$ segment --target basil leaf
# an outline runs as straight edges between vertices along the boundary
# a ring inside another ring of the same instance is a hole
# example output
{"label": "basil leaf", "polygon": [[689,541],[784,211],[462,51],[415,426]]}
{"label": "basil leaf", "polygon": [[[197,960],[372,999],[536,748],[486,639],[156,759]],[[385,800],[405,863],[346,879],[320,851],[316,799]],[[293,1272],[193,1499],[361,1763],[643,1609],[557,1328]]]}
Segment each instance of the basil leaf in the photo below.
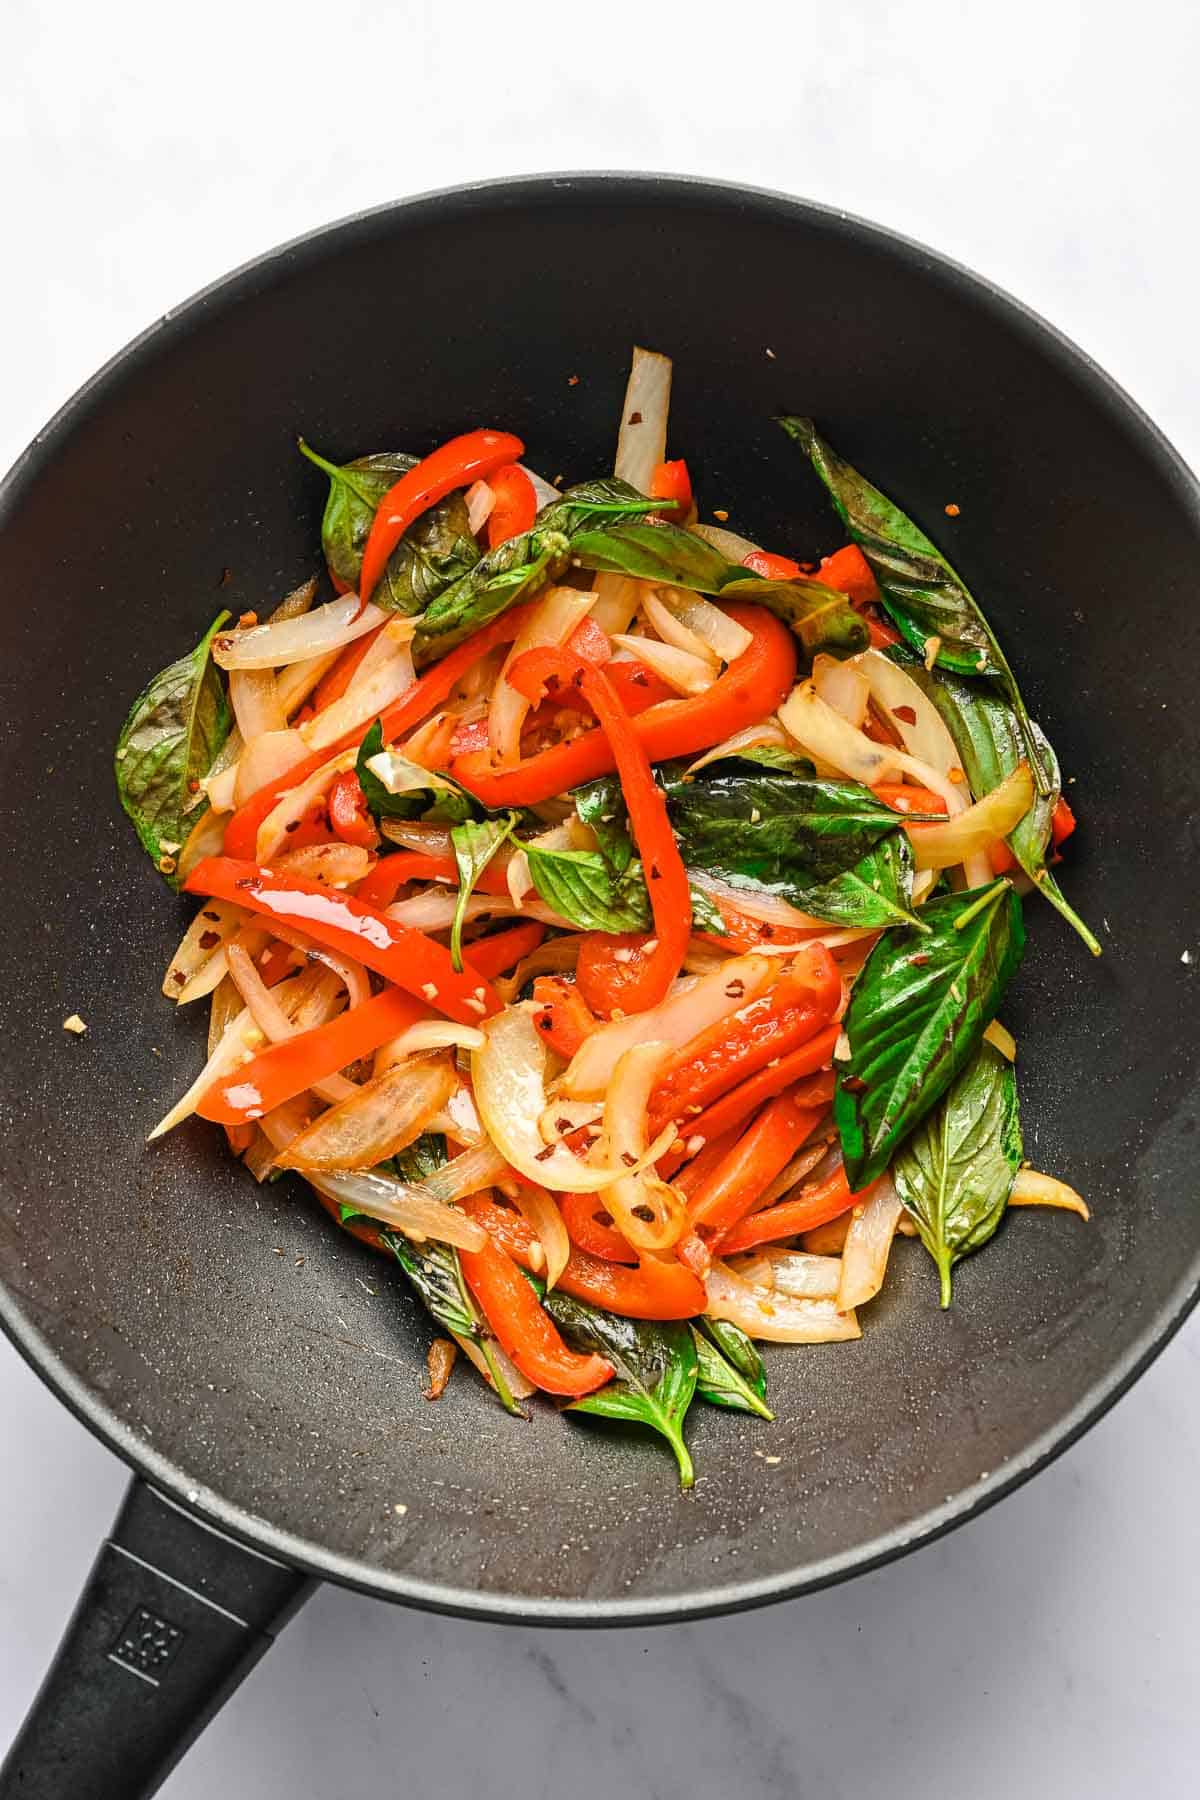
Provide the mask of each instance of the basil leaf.
{"label": "basil leaf", "polygon": [[897,1194],[913,1220],[939,1271],[942,1307],[950,1305],[952,1265],[993,1236],[1006,1207],[1023,1154],[1015,1073],[1007,1058],[985,1041],[952,1083],[942,1099],[899,1151],[892,1172]]}
{"label": "basil leaf", "polygon": [[571,538],[572,557],[585,569],[619,574],[664,583],[708,594],[719,594],[728,583],[744,578],[748,572],[739,565],[730,563],[718,551],[697,535],[668,523],[653,524],[631,521],[612,526],[586,530]]}
{"label": "basil leaf", "polygon": [[118,796],[145,850],[173,886],[178,886],[172,871],[161,870],[162,858],[172,859],[206,809],[196,809],[194,785],[207,775],[230,730],[231,716],[221,675],[211,659],[211,642],[231,615],[223,611],[194,650],[156,675],[133,704],[117,740],[114,767]]}
{"label": "basil leaf", "polygon": [[822,652],[844,659],[868,648],[870,640],[869,628],[864,618],[856,612],[845,595],[818,582],[806,579],[776,581],[757,578],[743,571],[742,576],[721,587],[721,600],[739,600],[763,606],[787,623],[801,642],[810,658]]}
{"label": "basil leaf", "polygon": [[450,935],[451,964],[456,972],[463,973],[461,937],[468,900],[479,879],[517,823],[518,814],[512,812],[503,817],[482,822],[468,821],[451,828],[450,837],[459,878],[459,890]]}
{"label": "basil leaf", "polygon": [[875,947],[854,984],[842,1027],[850,1048],[838,1061],[834,1110],[850,1185],[856,1191],[884,1172],[896,1148],[928,1114],[975,1051],[1024,952],[1024,930],[1020,899],[1004,879],[984,888],[929,901],[922,910],[927,936],[908,931],[887,934]]}
{"label": "basil leaf", "polygon": [[550,529],[563,532],[570,537],[593,526],[606,527],[664,509],[670,503],[643,495],[628,483],[614,476],[578,484],[564,491],[559,499],[549,502],[538,515],[535,528],[542,530]]}
{"label": "basil leaf", "polygon": [[820,438],[810,420],[786,416],[777,423],[802,446],[878,582],[886,609],[908,642],[923,652],[930,638],[939,638],[937,666],[962,674],[987,675],[997,680],[1012,703],[1039,789],[1045,780],[1029,717],[1010,667],[984,615],[962,579],[919,527]]}
{"label": "basil leaf", "polygon": [[698,1359],[697,1393],[703,1399],[716,1406],[751,1412],[769,1420],[775,1417],[766,1403],[766,1373],[761,1357],[752,1342],[740,1328],[730,1322],[705,1318],[692,1328]]}
{"label": "basil leaf", "polygon": [[[945,673],[911,669],[911,673],[929,695],[949,729],[971,787],[977,799],[994,790],[1029,753],[1012,705],[989,685]],[[1015,858],[1041,894],[1059,911],[1095,956],[1103,949],[1090,929],[1069,904],[1048,867],[1046,857],[1052,834],[1052,818],[1061,793],[1061,778],[1056,753],[1037,724],[1029,722],[1044,780],[1045,792],[1035,793],[1034,804],[1007,839]]]}
{"label": "basil leaf", "polygon": [[[375,605],[407,616],[420,611],[442,590],[465,574],[479,559],[479,551],[470,532],[467,507],[462,493],[456,491],[422,513],[409,527],[393,552],[371,598]],[[419,459],[402,453],[384,452],[362,457],[340,467],[317,453],[301,438],[298,442],[302,454],[329,477],[330,489],[322,522],[322,544],[327,566],[348,589],[357,590],[363,552],[379,503],[400,476],[417,466]]]}
{"label": "basil leaf", "polygon": [[691,1487],[695,1478],[691,1458],[683,1439],[682,1424],[697,1387],[698,1355],[692,1334],[687,1324],[637,1321],[612,1315],[554,1289],[543,1296],[543,1305],[566,1339],[578,1349],[602,1354],[613,1366],[617,1379],[597,1392],[572,1403],[566,1410],[646,1424],[665,1437],[676,1455],[682,1488]]}
{"label": "basil leaf", "polygon": [[565,572],[570,558],[569,541],[564,532],[535,526],[530,532],[520,534],[486,553],[477,563],[434,600],[422,617],[414,640],[414,654],[419,667],[434,661],[510,607],[536,594],[539,590]]}
{"label": "basil leaf", "polygon": [[388,1166],[396,1178],[414,1184],[422,1181],[445,1165],[448,1159],[445,1140],[443,1134],[425,1132],[406,1148],[391,1158]]}
{"label": "basil leaf", "polygon": [[852,869],[843,872],[828,883],[796,892],[804,896],[795,903],[820,920],[858,929],[904,926],[922,932],[929,930],[922,916],[912,910],[913,859],[910,841],[902,828],[879,841]]}
{"label": "basil leaf", "polygon": [[628,826],[628,814],[619,779],[616,775],[605,775],[574,791],[572,795],[578,817],[590,828],[597,841],[597,849],[613,874],[619,876],[627,869],[634,855],[634,845]]}
{"label": "basil leaf", "polygon": [[[577,930],[613,933],[645,933],[652,929],[653,915],[640,861],[632,860],[618,876],[600,851],[552,851],[525,845],[533,886],[542,900]],[[725,936],[725,925],[711,899],[694,887],[690,892],[694,929]]]}
{"label": "basil leaf", "polygon": [[434,1320],[450,1333],[478,1346],[487,1364],[498,1400],[510,1414],[523,1418],[527,1416],[513,1395],[495,1357],[493,1340],[486,1331],[464,1281],[457,1251],[454,1247],[434,1240],[416,1243],[394,1229],[380,1231],[380,1242],[392,1253]]}
{"label": "basil leaf", "polygon": [[[377,719],[363,737],[356,761],[356,772],[369,811],[376,821],[386,818],[411,819],[420,817],[458,823],[477,817],[479,806],[467,792],[447,777],[427,770],[405,758],[396,750],[384,751],[381,720]],[[387,754],[391,788],[371,766],[372,760]]]}

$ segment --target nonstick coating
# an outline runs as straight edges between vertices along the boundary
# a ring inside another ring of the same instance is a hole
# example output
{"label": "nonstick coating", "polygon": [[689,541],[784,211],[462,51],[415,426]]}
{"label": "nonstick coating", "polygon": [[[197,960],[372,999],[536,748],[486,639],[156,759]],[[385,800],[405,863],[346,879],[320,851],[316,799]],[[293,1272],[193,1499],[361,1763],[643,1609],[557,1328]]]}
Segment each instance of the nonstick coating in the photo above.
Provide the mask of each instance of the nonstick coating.
{"label": "nonstick coating", "polygon": [[[210,1521],[319,1573],[393,1597],[476,1614],[586,1621],[682,1616],[787,1594],[864,1568],[972,1513],[1059,1450],[1130,1381],[1185,1314],[1197,1283],[1197,815],[1200,517],[1193,480],[1148,421],[1071,345],[973,276],[871,226],[775,196],[651,177],[537,179],[430,197],[350,221],[266,257],[160,322],[68,405],[17,466],[3,495],[0,838],[10,861],[2,891],[0,1257],[7,1328],[48,1381],[115,1450]],[[846,454],[933,531],[983,599],[1061,756],[1082,821],[1062,876],[1107,947],[1097,965],[1049,909],[1029,902],[1030,951],[1003,1014],[1019,1040],[1027,1156],[1087,1194],[1094,1221],[1024,1210],[956,1274],[954,1310],[940,1314],[932,1264],[905,1242],[858,1345],[768,1350],[775,1425],[696,1406],[690,1433],[700,1479],[681,1495],[666,1450],[635,1430],[569,1419],[540,1404],[529,1424],[513,1422],[465,1375],[432,1407],[420,1395],[431,1325],[390,1267],[337,1232],[291,1181],[258,1189],[200,1123],[148,1148],[144,1133],[200,1066],[205,1009],[175,1014],[157,990],[187,913],[149,867],[114,799],[110,747],[133,694],[225,608],[263,607],[316,569],[323,482],[294,451],[299,432],[332,455],[428,446],[478,422],[516,429],[545,475],[590,476],[608,466],[631,342],[677,359],[670,447],[687,458],[704,505],[774,548],[805,556],[836,547],[841,534],[799,454],[769,421],[782,409],[812,412]],[[77,1009],[90,1027],[80,1040],[61,1029]]]}

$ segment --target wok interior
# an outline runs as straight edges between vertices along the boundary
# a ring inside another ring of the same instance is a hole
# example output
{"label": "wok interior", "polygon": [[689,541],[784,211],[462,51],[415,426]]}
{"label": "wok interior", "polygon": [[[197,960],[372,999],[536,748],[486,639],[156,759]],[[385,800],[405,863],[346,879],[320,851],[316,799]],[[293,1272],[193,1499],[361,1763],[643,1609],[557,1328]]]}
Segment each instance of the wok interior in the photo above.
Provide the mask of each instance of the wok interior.
{"label": "wok interior", "polygon": [[[0,986],[4,1039],[0,1270],[15,1305],[127,1453],[142,1445],[159,1477],[244,1531],[260,1520],[311,1563],[389,1591],[484,1608],[711,1604],[847,1568],[930,1528],[947,1498],[1007,1477],[1118,1379],[1186,1287],[1200,1240],[1192,1189],[1197,1050],[1186,949],[1195,945],[1198,523],[1192,487],[1148,429],[1079,361],[1028,320],[963,277],[860,227],[783,202],[661,182],[530,183],[432,201],[353,223],[251,270],[174,318],[74,405],[10,487],[0,553],[6,603],[0,660],[4,835],[19,863],[3,890]],[[465,1377],[433,1407],[420,1394],[431,1325],[390,1268],[332,1228],[297,1182],[258,1188],[198,1120],[147,1150],[143,1134],[200,1065],[203,1009],[174,1016],[157,984],[189,909],[159,884],[116,807],[110,748],[129,701],[148,676],[195,641],[216,610],[263,606],[316,569],[323,484],[294,451],[298,432],[335,455],[429,444],[478,422],[520,431],[540,472],[580,479],[607,466],[632,341],[677,359],[670,453],[686,455],[703,505],[771,547],[808,556],[842,541],[815,482],[770,419],[783,408],[813,413],[848,456],[930,528],[980,595],[1060,756],[1081,818],[1063,881],[1108,951],[1096,965],[1050,910],[1027,903],[1031,948],[1002,1016],[1017,1035],[1027,1155],[1084,1191],[1094,1222],[1024,1210],[956,1274],[954,1310],[939,1314],[934,1271],[917,1244],[903,1243],[858,1344],[767,1351],[775,1425],[695,1407],[688,1427],[701,1480],[680,1495],[666,1448],[633,1430],[559,1418],[548,1405],[516,1424]],[[61,1029],[77,1009],[89,1026],[79,1041]]]}

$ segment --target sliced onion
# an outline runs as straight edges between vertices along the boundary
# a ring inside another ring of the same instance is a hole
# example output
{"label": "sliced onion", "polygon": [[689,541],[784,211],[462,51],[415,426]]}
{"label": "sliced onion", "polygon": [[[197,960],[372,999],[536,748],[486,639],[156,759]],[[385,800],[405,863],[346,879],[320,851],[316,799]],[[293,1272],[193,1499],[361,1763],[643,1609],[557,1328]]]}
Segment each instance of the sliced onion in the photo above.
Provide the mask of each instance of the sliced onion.
{"label": "sliced onion", "polygon": [[595,576],[592,589],[593,603],[591,615],[596,624],[610,636],[627,631],[638,611],[647,583],[612,572],[602,572]]}
{"label": "sliced onion", "polygon": [[242,1155],[242,1162],[258,1184],[262,1184],[275,1171],[275,1148],[270,1139],[262,1131],[259,1126],[254,1126],[252,1141]]}
{"label": "sliced onion", "polygon": [[514,1400],[526,1399],[537,1392],[536,1386],[517,1370],[495,1339],[487,1337],[486,1349],[478,1342],[452,1331],[451,1335],[464,1354],[472,1363],[489,1387],[498,1392],[496,1375],[506,1386]]}
{"label": "sliced onion", "polygon": [[817,1126],[816,1131],[820,1134],[816,1142],[810,1141],[793,1157],[779,1174],[761,1193],[753,1205],[752,1211],[756,1212],[774,1204],[786,1196],[812,1173],[825,1159],[829,1151],[829,1133],[827,1123]]}
{"label": "sliced onion", "polygon": [[821,762],[844,775],[868,785],[886,781],[895,774],[900,753],[889,747],[876,744],[845,719],[820,697],[810,679],[797,685],[779,711],[780,722],[798,744]]}
{"label": "sliced onion", "polygon": [[336,842],[305,846],[273,856],[271,866],[276,873],[292,875],[328,886],[346,886],[360,881],[369,872],[373,859],[365,847]]}
{"label": "sliced onion", "polygon": [[285,713],[290,719],[315,690],[324,676],[339,659],[342,650],[336,649],[305,659],[281,669],[276,677],[277,691]]}
{"label": "sliced onion", "polygon": [[[647,1138],[647,1113],[651,1089],[673,1047],[667,1042],[642,1042],[630,1048],[618,1059],[605,1099],[604,1126],[611,1165],[631,1167],[644,1157]],[[659,1252],[672,1248],[689,1228],[687,1209],[681,1194],[649,1168],[623,1176],[605,1191],[605,1205],[618,1229],[634,1249]]]}
{"label": "sliced onion", "polygon": [[534,977],[541,974],[571,972],[577,967],[583,934],[572,933],[546,941],[519,962],[510,976],[499,979],[494,984],[501,996],[510,1003]]}
{"label": "sliced onion", "polygon": [[201,860],[210,855],[220,854],[223,848],[226,818],[210,805],[193,826],[177,857],[177,879],[182,884]]}
{"label": "sliced onion", "polygon": [[520,1184],[516,1192],[516,1202],[518,1209],[540,1244],[544,1258],[544,1277],[547,1289],[554,1288],[571,1255],[571,1242],[557,1202],[545,1189],[535,1184]]}
{"label": "sliced onion", "polygon": [[453,1068],[447,1058],[439,1058],[399,1065],[372,1079],[341,1103],[330,1108],[291,1143],[278,1159],[281,1166],[305,1172],[372,1168],[408,1147],[423,1131],[429,1118],[443,1105],[457,1083]]}
{"label": "sliced onion", "polygon": [[1086,1221],[1090,1218],[1090,1211],[1081,1195],[1065,1183],[1031,1169],[1021,1169],[1016,1176],[1009,1198],[1009,1205],[1037,1205],[1054,1207],[1075,1212]]}
{"label": "sliced onion", "polygon": [[850,1216],[848,1211],[821,1225],[799,1234],[799,1240],[804,1250],[822,1256],[840,1256],[849,1230]]}
{"label": "sliced onion", "polygon": [[786,734],[778,724],[769,720],[737,732],[689,765],[686,774],[691,775],[713,762],[738,755],[744,750],[765,745],[786,748],[789,741]]}
{"label": "sliced onion", "polygon": [[413,792],[442,791],[458,794],[458,790],[453,782],[416,762],[394,747],[389,747],[368,759],[366,766],[391,795],[398,796]]}
{"label": "sliced onion", "polygon": [[357,594],[349,593],[299,616],[242,630],[222,632],[213,640],[213,660],[224,669],[275,669],[344,647],[384,623],[388,616],[371,603],[361,608]]}
{"label": "sliced onion", "polygon": [[814,686],[821,699],[858,729],[862,728],[867,715],[871,694],[870,683],[864,671],[852,660],[843,661],[825,654],[820,654],[814,658],[812,674]]}
{"label": "sliced onion", "polygon": [[491,1143],[485,1143],[461,1153],[433,1172],[420,1183],[415,1185],[418,1191],[444,1204],[459,1200],[481,1192],[509,1176],[511,1172],[505,1159]]}
{"label": "sliced onion", "polygon": [[234,804],[234,791],[237,775],[237,765],[244,749],[244,743],[240,731],[235,724],[230,731],[207,775],[201,780],[200,789],[188,804],[188,810],[200,805],[206,798],[216,812],[229,812]]}
{"label": "sliced onion", "polygon": [[[585,1040],[561,1078],[560,1089],[570,1098],[592,1098],[604,1094],[620,1057],[636,1044],[651,1041],[667,1043],[678,1049],[708,1027],[752,1001],[773,977],[771,960],[754,954],[726,961],[714,974],[699,978],[685,990],[674,993],[653,1009],[602,1025]],[[549,1186],[558,1186],[543,1175]]]}
{"label": "sliced onion", "polygon": [[714,1262],[706,1280],[708,1316],[733,1322],[753,1338],[780,1342],[809,1343],[844,1341],[862,1336],[854,1312],[840,1312],[835,1299],[792,1298],[774,1289],[758,1288],[744,1281],[718,1260]]}
{"label": "sliced onion", "polygon": [[271,668],[235,668],[229,671],[229,699],[239,729],[247,745],[264,734],[284,731],[287,727],[287,717],[279,700],[275,677]]}
{"label": "sliced onion", "polygon": [[520,655],[535,647],[563,645],[592,608],[594,595],[566,586],[553,586],[540,597],[532,615],[515,640],[496,681],[488,714],[489,740],[495,762],[501,767],[509,766],[519,760],[521,731],[531,705],[507,680],[507,673]]}
{"label": "sliced onion", "polygon": [[709,544],[733,564],[743,564],[746,556],[760,551],[761,547],[750,540],[721,526],[707,523],[696,523],[689,527],[693,534]]}
{"label": "sliced onion", "polygon": [[1033,777],[1027,763],[1022,762],[994,789],[982,799],[942,824],[915,824],[908,829],[917,869],[944,869],[967,863],[972,857],[985,856],[989,846],[1006,837],[1032,807],[1034,795]]}
{"label": "sliced onion", "polygon": [[692,695],[709,691],[716,679],[716,667],[711,659],[695,656],[666,643],[622,633],[614,633],[611,640],[618,648],[626,650],[681,695]]}
{"label": "sliced onion", "polygon": [[[646,593],[642,603],[642,611],[649,624],[663,643],[678,649],[707,664],[715,673],[722,659],[717,651],[694,631],[664,603],[661,589]],[[626,648],[630,646],[631,640],[626,639]],[[750,634],[745,632],[745,636],[748,642]]]}
{"label": "sliced onion", "polygon": [[226,975],[213,992],[210,1007],[206,1049],[205,1056],[211,1056],[229,1024],[244,1010],[244,1004],[235,986]]}
{"label": "sliced onion", "polygon": [[464,497],[468,513],[468,529],[473,536],[477,536],[489,518],[494,508],[496,500],[495,492],[485,480],[475,481],[466,491]]}
{"label": "sliced onion", "polygon": [[841,1260],[838,1256],[812,1254],[807,1252],[778,1248],[760,1250],[729,1258],[725,1266],[743,1281],[753,1286],[768,1289],[791,1298],[831,1299],[836,1297],[841,1276]]}
{"label": "sliced onion", "polygon": [[358,753],[357,748],[349,748],[331,758],[295,787],[286,791],[260,825],[257,835],[255,853],[257,862],[268,863],[277,851],[285,847],[290,832],[297,827],[311,806],[325,795],[339,774],[355,766]]}
{"label": "sliced onion", "polygon": [[992,1019],[984,1030],[983,1038],[990,1043],[1010,1062],[1015,1062],[1017,1050],[1016,1039],[997,1019]]}
{"label": "sliced onion", "polygon": [[[238,943],[230,943],[225,950],[230,977],[241,994],[255,1023],[266,1039],[274,1044],[297,1034],[298,1027],[289,1017],[274,994],[263,983],[250,954]],[[355,1096],[361,1091],[354,1084],[338,1073],[313,1084],[312,1091],[330,1102],[339,1102]]]}
{"label": "sliced onion", "polygon": [[[526,1006],[510,1006],[484,1024],[485,1046],[472,1059],[474,1093],[482,1121],[496,1148],[519,1174],[561,1192],[599,1192],[631,1169],[587,1166],[562,1145],[544,1146],[537,1123],[546,1107],[547,1051]],[[675,1134],[671,1128],[642,1160],[651,1161],[662,1155]]]}
{"label": "sliced onion", "polygon": [[602,1100],[575,1101],[559,1098],[547,1106],[539,1120],[539,1131],[545,1143],[554,1143],[569,1137],[577,1130],[587,1129],[597,1134],[602,1127],[604,1106]]}
{"label": "sliced onion", "polygon": [[299,951],[311,961],[323,964],[336,975],[345,987],[348,1007],[353,1007],[361,1004],[371,997],[369,977],[363,965],[342,953],[330,950],[290,925],[273,919],[270,928],[271,936]]}
{"label": "sliced onion", "polygon": [[342,696],[324,708],[299,729],[310,752],[322,749],[336,742],[349,732],[365,726],[381,714],[412,686],[415,680],[411,643],[415,626],[411,619],[392,619],[370,647]]}
{"label": "sliced onion", "polygon": [[655,469],[664,460],[671,389],[672,361],[667,356],[635,346],[622,411],[614,469],[615,476],[631,484],[642,494],[648,494]]}
{"label": "sliced onion", "polygon": [[[412,928],[433,932],[446,929],[452,924],[458,904],[455,890],[432,888],[385,908],[388,916]],[[543,902],[526,899],[517,907],[510,898],[476,893],[470,896],[463,911],[467,923],[483,918],[521,916],[561,928],[570,929],[570,923]],[[466,944],[463,951],[469,959],[470,945]]]}
{"label": "sliced onion", "polygon": [[315,964],[311,968],[284,984],[279,991],[284,1012],[295,1032],[310,1030],[327,1022],[345,1008],[345,1002],[339,977],[329,969]]}
{"label": "sliced onion", "polygon": [[482,1034],[474,1028],[443,1019],[430,1019],[416,1023],[379,1048],[374,1054],[373,1075],[378,1076],[416,1054],[433,1050],[460,1048],[469,1052],[482,1047]]}
{"label": "sliced onion", "polygon": [[352,1207],[379,1221],[392,1226],[418,1242],[429,1240],[446,1242],[471,1252],[485,1248],[488,1234],[476,1222],[454,1208],[430,1198],[416,1188],[373,1170],[346,1172],[306,1173],[306,1178],[318,1192],[341,1205]]}
{"label": "sliced onion", "polygon": [[879,651],[868,650],[851,660],[850,666],[861,672],[867,679],[872,697],[910,755],[931,767],[949,781],[953,770],[961,779],[949,782],[958,802],[957,810],[969,803],[971,796],[964,780],[960,757],[945,722],[928,696],[907,670]]}
{"label": "sliced onion", "polygon": [[746,652],[752,640],[751,633],[730,617],[714,602],[698,594],[671,587],[658,590],[658,598],[662,606],[694,636],[709,648],[722,662],[731,663]]}
{"label": "sliced onion", "polygon": [[199,1100],[215,1081],[234,1071],[262,1048],[266,1040],[263,1032],[255,1025],[248,1009],[242,1008],[227,1025],[201,1072],[186,1092],[148,1134],[148,1142],[163,1136],[194,1113]]}
{"label": "sliced onion", "polygon": [[523,464],[518,465],[534,487],[539,512],[548,505],[558,500],[562,497],[559,489],[546,480],[534,470]]}
{"label": "sliced onion", "polygon": [[[719,901],[723,899],[746,916],[772,925],[796,929],[820,930],[827,922],[805,913],[780,897],[763,890],[742,887],[713,876],[703,869],[688,869],[689,882]],[[786,948],[794,954],[797,946],[791,945]]]}
{"label": "sliced onion", "polygon": [[231,805],[241,806],[260,789],[284,776],[311,752],[298,731],[286,728],[267,732],[247,742],[235,769],[229,772],[235,777]]}
{"label": "sliced onion", "polygon": [[448,856],[453,854],[453,846],[448,826],[396,819],[385,818],[381,822],[382,835],[389,841],[419,852],[435,856]]}
{"label": "sliced onion", "polygon": [[[162,984],[162,994],[178,1002],[186,992],[192,980],[212,959],[216,951],[240,930],[247,916],[243,908],[231,903],[210,898],[194,917],[169,963]],[[211,993],[214,983],[206,991]]]}
{"label": "sliced onion", "polygon": [[902,1208],[889,1175],[885,1175],[877,1182],[869,1198],[853,1206],[843,1250],[841,1277],[836,1304],[844,1312],[869,1302],[879,1292],[885,1277],[891,1245]]}

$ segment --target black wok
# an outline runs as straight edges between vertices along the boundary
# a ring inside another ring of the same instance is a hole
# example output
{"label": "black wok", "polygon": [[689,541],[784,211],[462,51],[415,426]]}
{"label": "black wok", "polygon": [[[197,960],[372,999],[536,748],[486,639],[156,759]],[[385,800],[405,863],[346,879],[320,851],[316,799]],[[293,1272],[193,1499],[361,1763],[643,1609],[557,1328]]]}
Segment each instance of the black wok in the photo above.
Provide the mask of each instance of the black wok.
{"label": "black wok", "polygon": [[[318,233],[236,273],[158,324],[79,393],[25,454],[3,489],[0,840],[8,848],[0,958],[4,1138],[0,1153],[0,1310],[10,1336],[62,1399],[138,1473],[49,1682],[0,1783],[5,1796],[147,1794],[318,1576],[418,1605],[489,1618],[581,1624],[679,1619],[789,1596],[865,1569],[961,1521],[1035,1471],[1110,1405],[1175,1330],[1194,1299],[1200,1250],[1194,1179],[1197,1054],[1193,991],[1196,932],[1200,512],[1194,480],[1151,423],[1072,345],[979,279],[878,228],[769,194],[670,179],[604,176],[519,181],[418,199]],[[132,694],[222,607],[258,606],[314,569],[321,486],[293,449],[299,431],[333,452],[428,444],[483,419],[519,430],[546,474],[596,472],[609,456],[631,342],[669,350],[678,363],[671,435],[707,501],[770,545],[815,553],[839,541],[820,492],[770,418],[782,408],[815,413],[845,452],[942,537],[986,604],[1076,787],[1082,820],[1064,879],[1107,947],[1095,964],[1048,908],[1029,911],[1032,945],[1005,1015],[1019,1039],[1028,1154],[1087,1193],[1094,1223],[1024,1211],[956,1279],[954,1310],[940,1315],[930,1265],[906,1245],[857,1345],[771,1354],[774,1427],[704,1410],[691,1429],[700,1481],[680,1494],[664,1451],[635,1432],[565,1420],[546,1407],[520,1426],[465,1379],[431,1409],[420,1394],[427,1321],[390,1272],[286,1184],[257,1190],[199,1122],[147,1149],[144,1132],[197,1068],[204,1021],[172,1014],[157,984],[186,912],[148,867],[113,797],[109,749]],[[76,1009],[89,1025],[81,1040],[61,1028]]]}

